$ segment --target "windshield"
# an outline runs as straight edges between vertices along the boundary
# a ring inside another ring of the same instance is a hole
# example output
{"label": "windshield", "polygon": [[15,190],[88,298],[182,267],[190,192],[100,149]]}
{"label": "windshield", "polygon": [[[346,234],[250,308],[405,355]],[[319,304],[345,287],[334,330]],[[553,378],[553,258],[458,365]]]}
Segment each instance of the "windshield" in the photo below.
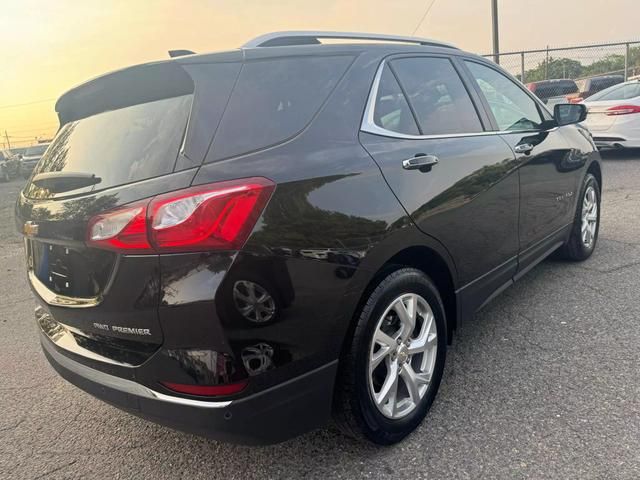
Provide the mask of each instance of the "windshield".
{"label": "windshield", "polygon": [[[97,114],[68,123],[62,127],[34,170],[34,175],[53,172],[86,173],[100,178],[100,182],[90,188],[98,190],[168,174],[173,171],[185,130],[190,110],[192,94],[139,104]],[[34,198],[49,198],[53,193],[31,183],[25,190],[26,196]]]}
{"label": "windshield", "polygon": [[42,155],[46,150],[49,145],[50,144],[42,144],[44,145],[40,145],[29,147],[27,148],[24,154],[24,156],[33,156]]}

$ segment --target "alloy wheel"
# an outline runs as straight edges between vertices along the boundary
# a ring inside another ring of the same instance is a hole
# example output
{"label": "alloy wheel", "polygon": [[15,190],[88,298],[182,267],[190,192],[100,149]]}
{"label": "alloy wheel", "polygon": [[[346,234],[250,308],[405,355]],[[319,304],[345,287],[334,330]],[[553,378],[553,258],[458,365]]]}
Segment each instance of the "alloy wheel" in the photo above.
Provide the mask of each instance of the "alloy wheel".
{"label": "alloy wheel", "polygon": [[582,209],[581,237],[583,245],[589,250],[594,244],[597,226],[598,216],[598,210],[597,195],[595,189],[592,185],[589,185],[585,192],[583,200]]}
{"label": "alloy wheel", "polygon": [[368,375],[369,388],[376,406],[383,415],[391,419],[400,419],[413,411],[425,395],[430,384],[436,361],[437,347],[437,328],[434,315],[427,301],[418,294],[408,293],[398,297],[388,306],[378,321],[370,349]]}

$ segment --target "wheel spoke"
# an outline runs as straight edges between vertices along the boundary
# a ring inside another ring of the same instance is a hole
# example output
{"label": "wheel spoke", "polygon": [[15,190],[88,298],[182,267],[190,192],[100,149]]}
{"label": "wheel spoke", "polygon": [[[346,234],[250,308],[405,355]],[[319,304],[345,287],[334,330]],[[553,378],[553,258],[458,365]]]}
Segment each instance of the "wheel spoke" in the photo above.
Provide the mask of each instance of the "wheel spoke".
{"label": "wheel spoke", "polygon": [[375,342],[384,347],[391,347],[395,345],[396,341],[392,337],[388,335],[379,328],[375,332],[374,338]]}
{"label": "wheel spoke", "polygon": [[420,386],[430,383],[430,375],[425,373],[416,373],[410,364],[403,364],[400,375],[406,385],[411,401],[416,405],[420,400],[420,392],[419,390]]}
{"label": "wheel spoke", "polygon": [[413,355],[425,352],[432,349],[436,345],[437,335],[434,333],[430,333],[423,338],[425,339],[418,339],[411,342],[408,347],[408,351],[410,355]]}
{"label": "wheel spoke", "polygon": [[410,336],[414,329],[415,325],[417,310],[416,299],[415,295],[406,296],[406,305],[405,300],[401,299],[396,302],[393,307],[394,311],[397,313],[402,325],[401,338],[404,342]]}
{"label": "wheel spoke", "polygon": [[370,364],[370,371],[373,372],[384,359],[388,356],[391,351],[391,348],[387,346],[381,346],[379,350],[374,353],[371,359]]}
{"label": "wheel spoke", "polygon": [[431,313],[425,315],[424,321],[419,337],[411,341],[408,347],[408,353],[412,355],[423,352],[433,347],[437,338],[436,334],[431,332],[434,324],[434,317]]}
{"label": "wheel spoke", "polygon": [[241,292],[240,290],[236,289],[235,288],[234,294],[236,297],[243,301],[247,303],[249,303],[250,300],[248,296]]}

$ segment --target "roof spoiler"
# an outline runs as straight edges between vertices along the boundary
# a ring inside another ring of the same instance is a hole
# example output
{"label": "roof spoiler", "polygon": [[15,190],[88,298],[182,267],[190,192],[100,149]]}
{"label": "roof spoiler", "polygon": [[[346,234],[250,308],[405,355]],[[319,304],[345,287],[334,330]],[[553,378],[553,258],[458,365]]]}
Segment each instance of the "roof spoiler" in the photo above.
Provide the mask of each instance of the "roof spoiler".
{"label": "roof spoiler", "polygon": [[168,53],[170,57],[170,58],[174,58],[182,56],[191,55],[196,53],[192,51],[184,49],[178,49],[176,50],[169,50]]}

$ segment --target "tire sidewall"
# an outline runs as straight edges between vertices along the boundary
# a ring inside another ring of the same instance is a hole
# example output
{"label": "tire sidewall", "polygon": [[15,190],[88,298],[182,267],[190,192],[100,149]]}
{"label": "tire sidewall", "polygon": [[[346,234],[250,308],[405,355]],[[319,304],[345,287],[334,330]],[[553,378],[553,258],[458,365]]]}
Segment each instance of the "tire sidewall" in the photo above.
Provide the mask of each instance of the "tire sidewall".
{"label": "tire sidewall", "polygon": [[[361,315],[361,321],[366,321],[365,332],[357,346],[355,371],[356,375],[356,394],[366,431],[372,434],[381,433],[390,444],[404,437],[419,425],[432,404],[438,389],[443,373],[446,354],[446,341],[447,337],[445,315],[441,300],[435,288],[424,275],[417,271],[410,271],[394,279],[374,300],[373,306],[370,311],[363,311]],[[379,319],[391,302],[405,293],[415,293],[421,296],[429,303],[435,318],[438,338],[437,343],[438,349],[432,379],[427,391],[416,408],[411,413],[400,419],[390,419],[382,414],[375,405],[369,386],[368,379],[369,357],[373,338]],[[382,440],[378,437],[376,441]]]}

